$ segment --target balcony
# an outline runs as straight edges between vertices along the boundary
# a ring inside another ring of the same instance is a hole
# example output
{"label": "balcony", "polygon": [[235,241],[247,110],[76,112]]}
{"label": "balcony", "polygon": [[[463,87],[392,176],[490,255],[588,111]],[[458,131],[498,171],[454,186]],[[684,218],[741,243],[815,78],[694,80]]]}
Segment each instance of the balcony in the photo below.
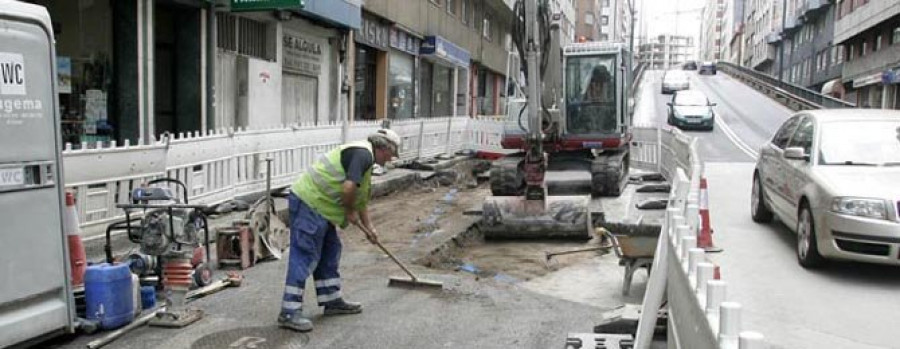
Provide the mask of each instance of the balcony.
{"label": "balcony", "polygon": [[830,0],[807,0],[797,9],[797,13],[803,18],[809,21],[827,13],[827,9],[831,2]]}
{"label": "balcony", "polygon": [[770,33],[765,36],[765,42],[768,44],[773,45],[778,43],[782,41],[782,36],[778,33],[773,33],[775,32],[771,33]]}
{"label": "balcony", "polygon": [[843,77],[854,79],[859,77],[873,74],[896,66],[900,60],[900,45],[889,45],[876,52],[870,53],[862,57],[858,57],[852,60],[843,62]]}
{"label": "balcony", "polygon": [[869,29],[878,24],[887,20],[896,15],[900,14],[900,1],[892,0],[870,0],[867,4],[856,9],[835,22],[834,35],[834,43],[841,43]]}
{"label": "balcony", "polygon": [[803,18],[793,17],[789,17],[785,19],[785,23],[784,28],[782,32],[785,34],[790,34],[799,30],[802,28],[804,22]]}

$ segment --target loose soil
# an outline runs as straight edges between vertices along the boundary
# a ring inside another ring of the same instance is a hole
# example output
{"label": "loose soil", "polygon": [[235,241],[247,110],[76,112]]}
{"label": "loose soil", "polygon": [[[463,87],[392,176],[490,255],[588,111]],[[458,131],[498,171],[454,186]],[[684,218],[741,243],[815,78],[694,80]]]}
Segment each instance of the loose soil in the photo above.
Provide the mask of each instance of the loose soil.
{"label": "loose soil", "polygon": [[[492,278],[496,281],[512,283],[531,280],[568,266],[580,263],[604,253],[588,252],[558,256],[547,259],[546,252],[552,252],[598,246],[600,242],[597,238],[587,241],[544,241],[534,240],[508,241],[484,241],[477,229],[477,217],[463,215],[465,211],[480,207],[485,197],[490,196],[489,184],[483,182],[472,188],[472,178],[460,175],[455,182],[448,186],[441,186],[435,181],[420,181],[405,190],[376,199],[370,206],[370,215],[377,230],[381,242],[398,254],[413,260],[418,264],[430,268],[471,273],[477,278]],[[347,249],[359,249],[377,252],[377,247],[371,245],[357,228],[347,228],[342,238]],[[459,173],[470,173],[464,164],[454,169]]]}

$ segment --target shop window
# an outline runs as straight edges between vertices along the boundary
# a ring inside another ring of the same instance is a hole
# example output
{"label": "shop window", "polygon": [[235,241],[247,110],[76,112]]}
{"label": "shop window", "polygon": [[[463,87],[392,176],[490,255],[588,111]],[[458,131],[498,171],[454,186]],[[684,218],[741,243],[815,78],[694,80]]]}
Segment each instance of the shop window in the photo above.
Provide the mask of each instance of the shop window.
{"label": "shop window", "polygon": [[873,47],[873,52],[877,52],[881,48],[883,37],[880,33],[878,36],[877,34]]}
{"label": "shop window", "polygon": [[891,42],[892,46],[894,44],[900,43],[900,24],[893,29],[893,30],[891,38]]}
{"label": "shop window", "polygon": [[377,63],[376,59],[377,51],[362,45],[357,45],[357,51],[355,63],[354,114],[354,119],[359,120],[374,120],[376,117],[376,79]]}
{"label": "shop window", "polygon": [[413,77],[414,65],[413,57],[403,53],[392,51],[389,58],[389,66],[388,117],[392,119],[407,119],[413,117],[414,101],[414,81]]}

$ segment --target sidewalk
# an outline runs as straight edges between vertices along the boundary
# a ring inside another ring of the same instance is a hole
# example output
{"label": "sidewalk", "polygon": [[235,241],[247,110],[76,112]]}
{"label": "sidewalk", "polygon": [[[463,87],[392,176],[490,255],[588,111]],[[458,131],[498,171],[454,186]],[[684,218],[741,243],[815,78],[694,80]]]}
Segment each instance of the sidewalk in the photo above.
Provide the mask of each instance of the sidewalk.
{"label": "sidewalk", "polygon": [[[444,289],[440,291],[387,287],[387,278],[403,274],[385,255],[367,243],[360,232],[348,230],[343,232],[344,254],[341,267],[344,293],[348,299],[362,302],[366,308],[362,314],[337,317],[323,317],[321,308],[309,306],[314,294],[311,284],[307,284],[307,305],[303,312],[314,319],[315,330],[305,335],[278,328],[275,321],[279,308],[286,266],[284,260],[262,263],[243,272],[245,279],[241,287],[228,289],[191,303],[207,313],[202,320],[183,329],[138,328],[105,348],[348,348],[413,348],[436,347],[459,348],[546,348],[562,346],[568,332],[590,332],[601,313],[609,308],[591,306],[533,292],[517,284],[450,270],[430,269],[410,263],[410,267],[422,277],[444,282]],[[413,228],[422,224],[422,217],[411,211],[430,212],[452,189],[445,187],[415,189],[411,184],[421,171],[395,169],[375,180],[377,188],[395,186],[406,190],[373,202],[373,218],[384,243],[405,261],[414,261],[454,239],[477,219],[462,214],[472,203],[479,202],[488,191],[484,188],[459,190],[456,204],[447,206],[440,228],[423,240]],[[50,346],[58,348],[83,348],[88,342],[106,333],[55,340]],[[221,217],[213,224],[228,224],[230,217]],[[608,285],[617,291],[619,284]]]}

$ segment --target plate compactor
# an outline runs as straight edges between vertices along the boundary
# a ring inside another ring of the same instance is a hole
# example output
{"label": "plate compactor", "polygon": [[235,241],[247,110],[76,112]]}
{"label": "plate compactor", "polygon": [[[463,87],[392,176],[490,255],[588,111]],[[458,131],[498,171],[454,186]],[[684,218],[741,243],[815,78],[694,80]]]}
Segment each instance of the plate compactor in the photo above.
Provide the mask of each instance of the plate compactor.
{"label": "plate compactor", "polygon": [[[631,55],[624,43],[598,42],[571,43],[561,47],[560,41],[559,14],[553,14],[547,0],[517,0],[514,11],[514,40],[519,52],[520,62],[512,61],[510,65],[522,65],[524,69],[509,69],[512,80],[524,77],[524,86],[516,81],[516,94],[525,98],[511,98],[505,130],[501,142],[502,148],[520,150],[493,162],[490,179],[492,195],[483,202],[481,228],[486,238],[590,238],[592,229],[591,196],[619,196],[626,184],[629,165],[629,146],[631,139],[631,107],[633,102],[630,98]],[[576,191],[580,195],[550,196],[547,187],[579,187],[570,183],[551,183],[546,176],[549,171],[581,174],[583,178],[571,182],[587,182],[590,188]]]}
{"label": "plate compactor", "polygon": [[[126,258],[133,272],[143,276],[155,274],[164,290],[166,302],[165,309],[156,313],[156,317],[150,321],[150,326],[169,327],[184,327],[202,318],[203,310],[186,307],[187,292],[193,287],[204,287],[212,281],[212,272],[209,266],[209,231],[207,218],[204,212],[208,206],[187,204],[188,190],[184,183],[178,180],[169,178],[161,178],[149,182],[145,185],[132,191],[132,203],[116,205],[125,212],[125,220],[111,225],[107,232],[106,254],[108,262],[113,261],[110,242],[110,230],[125,230],[130,241],[139,245],[141,253],[133,253]],[[170,185],[182,189],[181,199],[171,191]]]}

